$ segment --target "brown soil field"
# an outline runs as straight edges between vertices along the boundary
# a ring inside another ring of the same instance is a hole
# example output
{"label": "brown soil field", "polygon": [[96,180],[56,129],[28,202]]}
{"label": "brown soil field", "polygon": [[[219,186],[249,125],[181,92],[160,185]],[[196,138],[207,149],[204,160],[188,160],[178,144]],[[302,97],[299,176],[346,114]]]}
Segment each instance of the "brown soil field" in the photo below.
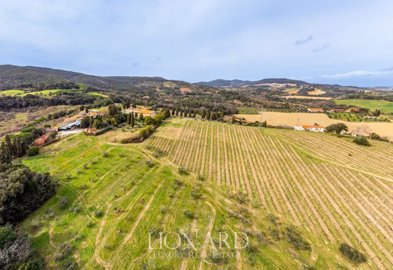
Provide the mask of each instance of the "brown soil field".
{"label": "brown soil field", "polygon": [[[311,125],[317,122],[319,125],[326,126],[340,122],[344,122],[348,126],[350,131],[362,130],[363,131],[369,133],[373,132],[378,134],[381,136],[387,137],[393,140],[393,123],[385,122],[347,122],[329,118],[326,114],[320,113],[293,113],[271,112],[263,112],[263,121],[267,121],[268,125],[279,126],[293,126],[298,123]],[[250,122],[261,121],[261,116],[258,114],[254,115],[238,114],[237,117],[241,117],[245,119]]]}
{"label": "brown soil field", "polygon": [[308,91],[308,93],[307,91],[308,95],[317,96],[326,94],[326,92],[320,89],[315,89],[312,91]]}
{"label": "brown soil field", "polygon": [[290,99],[301,99],[318,100],[330,100],[333,99],[329,97],[325,97],[309,96],[284,96],[281,98]]}

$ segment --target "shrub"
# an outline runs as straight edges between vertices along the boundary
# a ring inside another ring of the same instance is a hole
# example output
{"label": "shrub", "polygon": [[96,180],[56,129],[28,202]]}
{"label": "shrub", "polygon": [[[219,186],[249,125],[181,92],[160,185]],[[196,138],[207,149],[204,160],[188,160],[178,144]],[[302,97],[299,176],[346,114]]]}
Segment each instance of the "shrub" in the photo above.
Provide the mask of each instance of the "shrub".
{"label": "shrub", "polygon": [[155,167],[153,166],[155,165],[153,161],[149,160],[146,161],[146,166],[149,168]]}
{"label": "shrub", "polygon": [[4,227],[0,227],[0,248],[3,248],[5,244],[6,244],[16,239],[16,235],[12,229],[10,227],[6,226]]}
{"label": "shrub", "polygon": [[68,198],[66,197],[62,197],[60,200],[58,205],[60,209],[65,209],[68,205]]}
{"label": "shrub", "polygon": [[198,178],[199,181],[205,181],[205,177],[201,175],[199,175]]}
{"label": "shrub", "polygon": [[285,234],[289,243],[293,245],[296,249],[300,250],[304,250],[311,251],[311,246],[309,242],[304,239],[303,238],[299,232],[294,227],[290,226],[291,227],[286,227]]}
{"label": "shrub", "polygon": [[189,174],[187,170],[183,167],[179,167],[178,172],[182,175],[188,175]]}
{"label": "shrub", "polygon": [[375,133],[371,133],[370,135],[370,139],[375,140],[383,141],[385,142],[389,142],[389,139],[388,139],[384,137],[382,137]]}
{"label": "shrub", "polygon": [[185,210],[184,213],[185,216],[190,219],[194,219],[195,218],[195,214],[191,211],[189,210]]}
{"label": "shrub", "polygon": [[33,146],[29,148],[27,154],[29,156],[34,156],[39,154],[39,148],[37,146]]}
{"label": "shrub", "polygon": [[102,210],[99,209],[95,211],[95,217],[98,218],[103,217],[104,213]]}
{"label": "shrub", "polygon": [[342,243],[339,248],[340,252],[346,257],[353,262],[358,264],[361,263],[367,262],[367,259],[365,255],[354,248],[345,243]]}
{"label": "shrub", "polygon": [[162,214],[166,214],[168,211],[167,207],[163,206],[161,206],[160,209],[160,213]]}
{"label": "shrub", "polygon": [[63,260],[68,257],[72,254],[72,248],[70,244],[64,243],[65,244],[60,245],[56,252],[55,256],[54,254],[54,258],[56,261],[60,261]]}
{"label": "shrub", "polygon": [[109,157],[109,153],[107,152],[103,152],[103,157],[105,158]]}
{"label": "shrub", "polygon": [[45,212],[45,218],[48,219],[53,219],[55,217],[55,213],[53,209],[52,208],[48,208]]}
{"label": "shrub", "polygon": [[191,192],[191,195],[193,199],[197,200],[201,198],[202,198],[202,193],[200,189],[201,188],[195,188],[195,186]]}
{"label": "shrub", "polygon": [[358,137],[354,139],[353,142],[359,145],[366,146],[370,146],[370,144],[368,140],[366,138],[362,137]]}

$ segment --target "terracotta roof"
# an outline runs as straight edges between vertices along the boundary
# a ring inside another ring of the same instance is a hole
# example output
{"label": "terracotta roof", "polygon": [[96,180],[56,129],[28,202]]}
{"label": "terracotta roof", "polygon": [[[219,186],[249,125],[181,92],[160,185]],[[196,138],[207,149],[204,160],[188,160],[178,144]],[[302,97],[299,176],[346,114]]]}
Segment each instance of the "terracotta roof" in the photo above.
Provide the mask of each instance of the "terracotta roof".
{"label": "terracotta roof", "polygon": [[303,125],[302,124],[303,128],[307,129],[314,128],[325,128],[323,126],[317,125]]}
{"label": "terracotta roof", "polygon": [[36,139],[33,144],[37,146],[41,146],[41,145],[45,144],[48,139],[50,135],[49,133],[45,133],[45,134]]}

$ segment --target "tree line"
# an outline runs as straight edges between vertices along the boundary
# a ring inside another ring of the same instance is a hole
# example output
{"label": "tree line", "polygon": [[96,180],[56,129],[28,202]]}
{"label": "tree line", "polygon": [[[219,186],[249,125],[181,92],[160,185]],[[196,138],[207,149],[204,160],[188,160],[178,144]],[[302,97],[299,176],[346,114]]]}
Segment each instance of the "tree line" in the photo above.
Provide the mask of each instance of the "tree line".
{"label": "tree line", "polygon": [[22,109],[30,107],[58,106],[59,105],[73,105],[92,104],[101,99],[100,97],[85,95],[86,94],[68,92],[64,92],[60,95],[58,94],[49,98],[35,95],[27,95],[22,97],[14,96],[5,96],[0,97],[0,110],[9,110]]}

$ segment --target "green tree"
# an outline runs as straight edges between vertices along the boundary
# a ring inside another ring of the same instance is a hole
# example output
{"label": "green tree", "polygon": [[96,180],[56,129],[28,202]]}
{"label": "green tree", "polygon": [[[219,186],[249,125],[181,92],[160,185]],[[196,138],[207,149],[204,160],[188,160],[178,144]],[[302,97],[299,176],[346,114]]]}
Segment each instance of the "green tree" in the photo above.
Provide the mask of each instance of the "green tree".
{"label": "green tree", "polygon": [[115,104],[110,104],[108,107],[108,112],[109,116],[113,116],[117,114],[118,113],[118,109]]}
{"label": "green tree", "polygon": [[33,147],[30,147],[27,153],[28,156],[34,156],[39,154],[39,147],[35,146],[31,146]]}
{"label": "green tree", "polygon": [[357,137],[352,141],[355,143],[359,145],[366,146],[370,146],[370,144],[368,140],[364,137]]}
{"label": "green tree", "polygon": [[81,128],[89,128],[91,124],[91,122],[92,122],[90,117],[88,116],[86,116],[82,118],[81,122],[80,126],[81,124]]}
{"label": "green tree", "polygon": [[346,124],[342,123],[336,123],[338,124],[333,124],[328,126],[327,128],[326,126],[326,131],[330,133],[337,133],[335,134],[339,135],[344,131],[348,131],[348,126]]}
{"label": "green tree", "polygon": [[131,124],[130,122],[131,127],[134,127],[135,125],[135,119],[134,114],[135,113],[131,112]]}

